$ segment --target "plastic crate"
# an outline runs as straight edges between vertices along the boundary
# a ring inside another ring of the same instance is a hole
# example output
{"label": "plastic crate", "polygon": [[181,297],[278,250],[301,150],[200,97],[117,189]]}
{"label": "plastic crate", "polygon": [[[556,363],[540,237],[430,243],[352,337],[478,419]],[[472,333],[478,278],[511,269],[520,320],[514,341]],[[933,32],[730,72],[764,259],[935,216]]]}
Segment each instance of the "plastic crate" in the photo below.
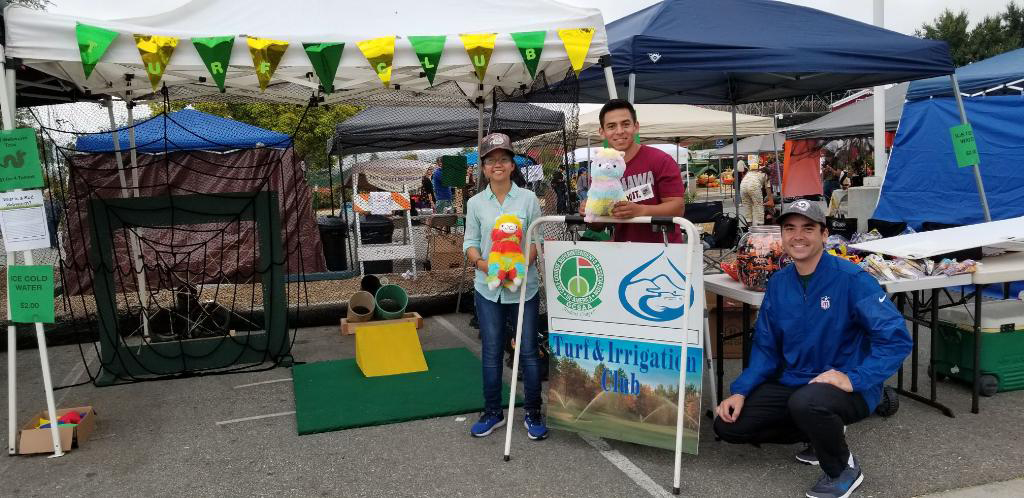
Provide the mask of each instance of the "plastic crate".
{"label": "plastic crate", "polygon": [[[1015,300],[983,302],[981,329],[981,339],[980,372],[982,376],[981,388],[982,394],[990,396],[996,392],[1024,389],[1024,301]],[[974,357],[973,306],[969,311],[963,307],[941,310],[935,337],[935,349],[933,355],[937,377],[950,377],[970,383],[973,379],[974,369]]]}

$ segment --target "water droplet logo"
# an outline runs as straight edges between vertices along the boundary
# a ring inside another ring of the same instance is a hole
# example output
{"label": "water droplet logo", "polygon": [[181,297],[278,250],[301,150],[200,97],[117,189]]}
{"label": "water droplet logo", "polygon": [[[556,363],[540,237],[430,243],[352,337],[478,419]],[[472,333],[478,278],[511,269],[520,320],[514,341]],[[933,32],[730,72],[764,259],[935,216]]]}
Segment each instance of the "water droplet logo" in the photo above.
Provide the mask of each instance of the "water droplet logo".
{"label": "water droplet logo", "polygon": [[[684,315],[687,305],[685,299],[686,277],[662,252],[625,276],[621,282],[618,291],[620,302],[628,312],[642,319],[657,322],[665,322],[677,319]],[[689,306],[694,303],[694,293],[692,288],[690,293]]]}

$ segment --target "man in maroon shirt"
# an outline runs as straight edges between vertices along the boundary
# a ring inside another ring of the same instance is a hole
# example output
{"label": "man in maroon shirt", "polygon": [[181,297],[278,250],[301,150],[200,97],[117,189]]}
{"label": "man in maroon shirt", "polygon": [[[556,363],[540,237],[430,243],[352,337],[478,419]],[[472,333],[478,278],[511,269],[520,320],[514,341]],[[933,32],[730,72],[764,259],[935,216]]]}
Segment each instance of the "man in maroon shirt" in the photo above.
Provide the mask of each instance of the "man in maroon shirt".
{"label": "man in maroon shirt", "polygon": [[[624,219],[642,216],[683,216],[685,204],[685,188],[678,165],[668,154],[657,149],[635,143],[635,138],[640,129],[634,107],[626,100],[614,99],[607,102],[599,113],[600,127],[599,132],[612,148],[625,153],[626,169],[621,181],[629,200],[620,202],[613,207],[612,217]],[[639,224],[616,224],[614,231],[614,242],[663,242],[661,234],[653,231],[649,225]],[[681,243],[683,238],[677,225],[669,235],[669,243]],[[580,214],[584,212],[585,203],[581,203]]]}

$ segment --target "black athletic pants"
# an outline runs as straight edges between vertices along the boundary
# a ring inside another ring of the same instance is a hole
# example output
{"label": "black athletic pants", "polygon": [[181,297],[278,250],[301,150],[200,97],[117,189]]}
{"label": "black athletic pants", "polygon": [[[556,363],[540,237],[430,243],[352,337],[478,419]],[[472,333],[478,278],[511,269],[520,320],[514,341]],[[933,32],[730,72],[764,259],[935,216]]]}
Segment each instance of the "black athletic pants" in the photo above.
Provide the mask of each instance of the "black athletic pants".
{"label": "black athletic pants", "polygon": [[727,423],[717,417],[714,422],[714,431],[724,441],[741,444],[756,444],[765,443],[788,444],[807,441],[814,448],[823,471],[835,478],[846,468],[849,455],[843,427],[865,418],[870,414],[861,394],[847,392],[828,384],[817,383],[796,387],[789,387],[773,382],[767,382],[757,387],[745,400],[738,419],[733,423]]}

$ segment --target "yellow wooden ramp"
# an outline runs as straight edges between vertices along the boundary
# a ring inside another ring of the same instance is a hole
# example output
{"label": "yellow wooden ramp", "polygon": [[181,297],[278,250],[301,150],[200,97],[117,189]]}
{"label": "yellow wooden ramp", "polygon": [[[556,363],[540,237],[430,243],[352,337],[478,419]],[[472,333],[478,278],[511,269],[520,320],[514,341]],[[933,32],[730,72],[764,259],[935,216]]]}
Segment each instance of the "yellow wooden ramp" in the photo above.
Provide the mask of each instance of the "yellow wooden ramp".
{"label": "yellow wooden ramp", "polygon": [[414,322],[407,322],[376,324],[370,322],[356,326],[356,361],[363,374],[367,377],[394,375],[428,370]]}

